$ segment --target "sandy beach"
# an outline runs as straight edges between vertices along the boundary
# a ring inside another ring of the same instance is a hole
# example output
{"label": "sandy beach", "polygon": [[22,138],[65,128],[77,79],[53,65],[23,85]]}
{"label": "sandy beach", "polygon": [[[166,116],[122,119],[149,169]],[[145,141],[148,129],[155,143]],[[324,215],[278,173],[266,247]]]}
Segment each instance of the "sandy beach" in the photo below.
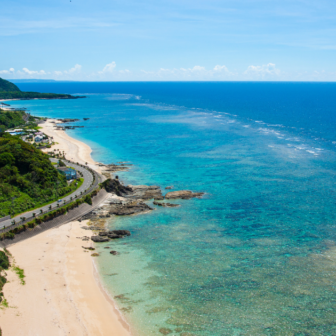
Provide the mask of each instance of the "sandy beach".
{"label": "sandy beach", "polygon": [[[86,222],[74,221],[46,231],[38,235],[12,245],[8,249],[15,260],[16,265],[24,270],[26,284],[22,285],[17,275],[11,270],[7,271],[8,282],[3,289],[4,296],[8,303],[9,307],[3,307],[0,311],[0,326],[4,336],[19,336],[88,335],[98,335],[129,336],[130,334],[127,324],[116,309],[112,301],[104,291],[100,284],[94,263],[93,251],[85,250],[82,246],[93,246],[93,241],[83,241],[77,237],[92,236],[92,231],[81,228]],[[47,121],[43,126],[43,132],[53,137],[58,144],[54,147],[65,151],[67,158],[80,162],[87,162],[94,169],[98,169],[90,155],[92,149],[85,144],[70,137],[63,131],[57,131],[53,129],[54,124]]]}
{"label": "sandy beach", "polygon": [[65,152],[65,157],[70,160],[76,162],[83,164],[87,162],[90,167],[100,173],[101,169],[91,157],[92,150],[90,146],[82,142],[72,138],[64,131],[55,129],[55,122],[60,123],[56,120],[48,119],[45,123],[41,124],[42,128],[42,132],[54,138],[54,141],[58,143],[54,145],[53,144],[52,148],[47,150],[48,151],[55,149]]}

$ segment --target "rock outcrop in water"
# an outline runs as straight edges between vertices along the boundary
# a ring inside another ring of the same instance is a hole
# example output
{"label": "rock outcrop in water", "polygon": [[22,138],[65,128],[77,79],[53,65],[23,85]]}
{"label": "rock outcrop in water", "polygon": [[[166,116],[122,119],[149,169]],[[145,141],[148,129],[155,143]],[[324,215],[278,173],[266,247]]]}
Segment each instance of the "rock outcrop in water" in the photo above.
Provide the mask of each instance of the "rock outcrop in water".
{"label": "rock outcrop in water", "polygon": [[131,235],[130,231],[126,230],[111,230],[109,231],[101,231],[100,230],[99,235],[90,237],[92,238],[90,239],[95,242],[107,242],[111,240],[109,239],[120,239]]}
{"label": "rock outcrop in water", "polygon": [[132,193],[126,196],[126,197],[130,198],[146,200],[155,199],[163,199],[162,193],[160,187],[158,186],[151,186],[141,185],[135,186],[131,185],[129,186],[132,190]]}
{"label": "rock outcrop in water", "polygon": [[102,183],[107,192],[116,194],[118,196],[124,196],[131,195],[133,191],[131,187],[122,185],[118,179],[108,179]]}
{"label": "rock outcrop in water", "polygon": [[120,196],[131,199],[142,200],[148,200],[153,199],[162,200],[163,198],[162,192],[159,186],[133,185],[125,186],[121,183],[120,183],[119,179],[109,179],[105,181],[104,180],[103,185],[107,192],[113,193]]}
{"label": "rock outcrop in water", "polygon": [[109,240],[109,238],[107,237],[96,236],[92,236],[91,239],[93,241],[98,243],[99,242],[108,242]]}
{"label": "rock outcrop in water", "polygon": [[166,202],[160,202],[154,201],[153,204],[158,206],[167,207],[178,207],[181,205],[177,204],[174,204]]}
{"label": "rock outcrop in water", "polygon": [[200,197],[205,194],[202,192],[194,192],[187,190],[180,190],[182,191],[178,191],[168,192],[165,196],[166,199],[189,199],[197,197]]}
{"label": "rock outcrop in water", "polygon": [[154,209],[150,207],[146,204],[141,201],[134,200],[136,201],[129,201],[124,203],[118,204],[111,204],[109,210],[108,210],[110,214],[112,214],[120,216],[131,215],[145,212],[153,210]]}

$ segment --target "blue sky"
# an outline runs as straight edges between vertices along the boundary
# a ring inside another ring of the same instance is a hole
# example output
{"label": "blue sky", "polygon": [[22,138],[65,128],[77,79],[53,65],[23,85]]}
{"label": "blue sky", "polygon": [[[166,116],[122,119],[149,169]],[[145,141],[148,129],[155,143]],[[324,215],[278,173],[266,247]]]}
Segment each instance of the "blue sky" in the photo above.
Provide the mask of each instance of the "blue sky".
{"label": "blue sky", "polygon": [[191,0],[145,0],[141,1],[125,0],[24,0],[1,0],[0,23],[0,76],[4,78],[32,78],[70,80],[303,80],[336,81],[336,1],[326,0]]}

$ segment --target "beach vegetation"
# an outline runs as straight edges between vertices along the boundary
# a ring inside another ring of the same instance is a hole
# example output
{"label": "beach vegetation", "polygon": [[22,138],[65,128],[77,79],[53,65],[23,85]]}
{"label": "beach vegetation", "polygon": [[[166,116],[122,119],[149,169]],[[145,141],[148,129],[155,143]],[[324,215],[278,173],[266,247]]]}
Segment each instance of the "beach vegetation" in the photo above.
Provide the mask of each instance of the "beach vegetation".
{"label": "beach vegetation", "polygon": [[[9,306],[8,301],[4,298],[1,302],[2,307],[8,308]],[[1,293],[2,295],[4,294],[2,293]]]}
{"label": "beach vegetation", "polygon": [[25,285],[25,281],[24,279],[25,277],[24,270],[20,268],[17,266],[13,266],[13,269],[14,271],[18,276],[20,280],[20,283],[23,285]]}
{"label": "beach vegetation", "polygon": [[4,270],[3,269],[7,270],[9,268],[10,264],[9,259],[7,255],[4,251],[0,251],[0,270]]}
{"label": "beach vegetation", "polygon": [[0,302],[4,301],[3,300],[3,291],[2,293],[3,287],[7,281],[6,277],[3,275],[7,275],[2,273],[3,270],[8,270],[10,266],[10,262],[7,253],[6,255],[6,250],[4,251],[0,251]]}

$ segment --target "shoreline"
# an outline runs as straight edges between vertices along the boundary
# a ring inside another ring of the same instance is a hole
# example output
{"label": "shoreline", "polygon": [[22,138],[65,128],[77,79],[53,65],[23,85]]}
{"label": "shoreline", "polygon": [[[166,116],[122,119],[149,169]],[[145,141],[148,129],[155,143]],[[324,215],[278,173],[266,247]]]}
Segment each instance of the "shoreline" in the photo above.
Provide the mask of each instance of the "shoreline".
{"label": "shoreline", "polygon": [[[0,325],[2,329],[3,335],[69,335],[102,335],[131,336],[130,327],[114,301],[102,284],[94,258],[88,250],[82,248],[82,246],[94,246],[93,242],[80,239],[77,237],[91,236],[93,231],[81,229],[87,221],[74,221],[46,231],[32,238],[11,245],[8,249],[12,254],[17,265],[24,270],[26,285],[21,285],[17,276],[12,270],[6,271],[9,282],[3,288],[4,296],[8,302],[9,307],[0,309]],[[101,169],[91,157],[92,149],[87,144],[72,138],[63,131],[53,129],[53,119],[48,119],[42,126],[42,132],[54,137],[56,144],[46,151],[57,149],[64,150],[67,158],[82,163],[87,162],[90,167],[100,173]]]}

